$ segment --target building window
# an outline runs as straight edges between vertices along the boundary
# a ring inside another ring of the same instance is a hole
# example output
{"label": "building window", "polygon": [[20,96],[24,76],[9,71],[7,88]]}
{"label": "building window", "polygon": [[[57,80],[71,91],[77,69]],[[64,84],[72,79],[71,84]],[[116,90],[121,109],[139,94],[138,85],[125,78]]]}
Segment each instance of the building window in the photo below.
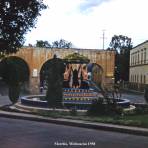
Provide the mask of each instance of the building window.
{"label": "building window", "polygon": [[144,81],[143,79],[145,85],[146,83],[146,76],[144,75],[143,77]]}
{"label": "building window", "polygon": [[135,54],[133,54],[133,66],[135,63]]}
{"label": "building window", "polygon": [[133,63],[133,54],[131,54],[130,64],[132,67]]}
{"label": "building window", "polygon": [[134,82],[134,75],[132,75],[132,82]]}
{"label": "building window", "polygon": [[135,66],[137,63],[137,53],[135,53]]}
{"label": "building window", "polygon": [[132,78],[133,78],[131,74],[131,83],[133,81]]}
{"label": "building window", "polygon": [[135,59],[134,57],[135,62],[134,60],[134,65],[136,65],[136,52],[134,55]]}
{"label": "building window", "polygon": [[143,62],[143,48],[141,51],[141,65]]}
{"label": "building window", "polygon": [[132,66],[133,55],[131,53],[130,58],[130,65]]}
{"label": "building window", "polygon": [[137,64],[139,64],[139,50],[138,53],[138,59]]}
{"label": "building window", "polygon": [[139,75],[137,75],[137,84],[139,80]]}
{"label": "building window", "polygon": [[146,62],[146,48],[144,48],[144,65]]}
{"label": "building window", "polygon": [[143,78],[142,80],[143,76],[141,74],[141,81],[140,81],[142,85],[143,82]]}
{"label": "building window", "polygon": [[134,82],[136,82],[136,76],[135,74],[135,78]]}

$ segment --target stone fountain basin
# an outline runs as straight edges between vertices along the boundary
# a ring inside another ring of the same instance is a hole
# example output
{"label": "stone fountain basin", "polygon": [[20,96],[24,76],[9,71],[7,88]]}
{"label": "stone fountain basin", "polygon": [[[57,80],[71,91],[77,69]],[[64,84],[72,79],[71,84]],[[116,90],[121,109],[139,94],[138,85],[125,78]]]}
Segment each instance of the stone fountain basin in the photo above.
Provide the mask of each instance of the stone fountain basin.
{"label": "stone fountain basin", "polygon": [[116,99],[118,105],[124,108],[131,106],[130,105],[130,101],[127,99]]}
{"label": "stone fountain basin", "polygon": [[[28,95],[30,96],[25,96],[21,97],[21,104],[30,106],[39,107],[43,107],[47,108],[48,106],[48,104],[46,100],[40,100],[41,97],[45,97],[45,95]],[[122,107],[124,108],[128,108],[130,105],[130,101],[126,99],[116,99],[117,104]],[[62,102],[66,104],[67,103],[76,104],[80,104],[78,103],[83,104],[87,104],[91,105],[92,102],[90,101],[86,102],[88,101],[81,102],[83,101],[77,102],[79,101],[73,101],[69,102],[71,101],[68,102],[64,101],[66,102]]]}
{"label": "stone fountain basin", "polygon": [[40,101],[40,97],[45,97],[45,95],[28,95],[30,96],[25,96],[21,97],[21,104],[30,106],[41,107],[46,107],[47,109],[48,105],[46,99],[45,101],[41,100]]}

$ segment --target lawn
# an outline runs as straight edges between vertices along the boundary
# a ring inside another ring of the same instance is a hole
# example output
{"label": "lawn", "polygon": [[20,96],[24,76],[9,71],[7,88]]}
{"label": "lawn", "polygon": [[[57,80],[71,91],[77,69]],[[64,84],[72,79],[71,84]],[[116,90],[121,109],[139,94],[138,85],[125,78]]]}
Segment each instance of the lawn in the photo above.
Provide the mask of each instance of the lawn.
{"label": "lawn", "polygon": [[48,112],[40,112],[39,115],[51,117],[56,118],[64,118],[78,120],[82,120],[95,122],[104,123],[109,123],[121,125],[134,126],[142,127],[147,128],[148,128],[148,114],[136,114],[136,113],[132,115],[111,115],[113,116],[109,115],[104,115],[100,116],[102,115],[94,116],[89,116],[85,113],[81,114],[83,113],[69,112],[60,112],[50,111]]}
{"label": "lawn", "polygon": [[[148,128],[148,113],[146,108],[146,112],[137,113],[136,111],[134,114],[127,115],[129,114],[121,115],[103,115],[91,116],[86,114],[88,113],[84,112],[78,112],[74,110],[68,111],[58,111],[54,110],[50,111],[39,111],[33,112],[30,114],[35,114],[37,115],[49,117],[56,118],[64,118],[68,119],[81,120],[95,122],[104,123],[108,123],[122,125],[132,126]],[[10,111],[10,109],[2,107],[1,106],[0,110]],[[12,111],[14,111],[15,110],[11,110]]]}
{"label": "lawn", "polygon": [[[135,126],[148,128],[148,114],[144,115],[133,115],[117,116],[92,116],[94,117],[88,116],[78,116],[72,117],[71,118],[71,119],[76,119],[89,121],[96,122],[105,123],[109,123],[121,125]],[[69,119],[70,117],[66,117]]]}

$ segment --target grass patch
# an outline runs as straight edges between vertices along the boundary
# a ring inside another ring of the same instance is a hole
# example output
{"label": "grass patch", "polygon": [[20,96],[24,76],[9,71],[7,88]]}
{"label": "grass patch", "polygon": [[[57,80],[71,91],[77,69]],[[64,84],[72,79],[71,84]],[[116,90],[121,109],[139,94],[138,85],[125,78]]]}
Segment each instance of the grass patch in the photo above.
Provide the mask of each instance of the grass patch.
{"label": "grass patch", "polygon": [[148,114],[142,114],[138,115],[134,115],[128,116],[124,116],[122,120],[124,121],[122,122],[124,122],[128,125],[136,126],[148,128]]}
{"label": "grass patch", "polygon": [[[108,123],[120,125],[133,126],[139,127],[148,128],[148,113],[135,113],[131,115],[99,115],[91,116],[86,114],[88,113],[73,111],[75,110],[67,111],[58,111],[52,110],[50,111],[43,111],[31,113],[32,114],[43,116],[55,118],[63,118],[77,120],[89,121],[93,122],[104,123]],[[19,112],[18,110],[13,110],[6,106],[0,108],[2,110],[8,111]]]}
{"label": "grass patch", "polygon": [[56,118],[64,118],[76,120],[80,120],[87,121],[103,123],[108,123],[121,125],[132,126],[148,128],[148,114],[134,115],[130,115],[118,116],[120,115],[112,116],[106,116],[108,115],[100,116],[102,115],[98,116],[89,116],[85,114],[84,116],[84,114],[82,115],[78,113],[76,115],[72,115],[71,112],[58,112],[51,111],[42,113],[44,112],[41,113],[40,111],[39,115],[44,116],[46,116]]}

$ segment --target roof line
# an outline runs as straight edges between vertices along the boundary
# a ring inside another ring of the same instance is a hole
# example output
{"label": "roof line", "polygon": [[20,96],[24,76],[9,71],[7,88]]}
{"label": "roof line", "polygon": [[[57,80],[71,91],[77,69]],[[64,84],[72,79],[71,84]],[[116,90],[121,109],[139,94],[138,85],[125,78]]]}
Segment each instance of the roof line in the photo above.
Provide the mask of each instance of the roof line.
{"label": "roof line", "polygon": [[148,40],[145,41],[139,44],[132,48],[133,49],[139,46],[148,42]]}

